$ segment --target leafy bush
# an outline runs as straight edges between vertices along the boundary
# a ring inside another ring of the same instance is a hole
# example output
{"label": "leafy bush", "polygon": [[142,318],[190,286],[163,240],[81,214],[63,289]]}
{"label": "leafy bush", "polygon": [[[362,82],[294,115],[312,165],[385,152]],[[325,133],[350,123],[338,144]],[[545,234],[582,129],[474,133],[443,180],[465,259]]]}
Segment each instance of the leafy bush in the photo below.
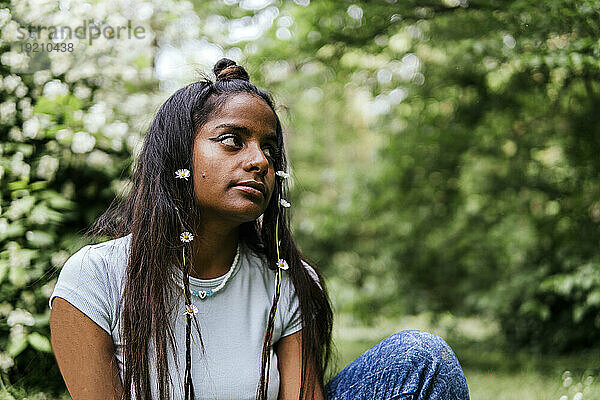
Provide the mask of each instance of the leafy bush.
{"label": "leafy bush", "polygon": [[[25,2],[13,3],[10,9],[0,6],[0,20],[2,57],[0,89],[0,286],[0,372],[4,381],[55,392],[65,388],[52,354],[49,338],[49,316],[48,299],[53,289],[59,269],[67,258],[82,245],[81,233],[126,184],[125,172],[141,136],[132,127],[140,122],[139,107],[156,103],[150,95],[138,95],[136,105],[124,100],[130,91],[153,84],[150,54],[144,54],[152,45],[122,41],[113,47],[99,42],[89,47],[80,41],[73,52],[23,55],[18,46],[18,30],[25,28],[36,5]],[[57,15],[52,9],[36,10],[37,23],[51,26]],[[82,20],[92,17],[87,9],[73,7],[70,17]],[[96,19],[103,16],[95,12]]]}

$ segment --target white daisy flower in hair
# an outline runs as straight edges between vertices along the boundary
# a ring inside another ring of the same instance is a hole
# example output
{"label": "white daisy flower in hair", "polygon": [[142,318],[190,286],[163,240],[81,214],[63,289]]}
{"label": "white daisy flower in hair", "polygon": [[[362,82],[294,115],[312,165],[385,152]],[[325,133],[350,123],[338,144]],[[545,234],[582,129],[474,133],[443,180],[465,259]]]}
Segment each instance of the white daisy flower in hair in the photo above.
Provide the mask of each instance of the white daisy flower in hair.
{"label": "white daisy flower in hair", "polygon": [[277,263],[277,267],[278,267],[284,270],[287,270],[289,267],[285,259],[279,259]]}
{"label": "white daisy flower in hair", "polygon": [[283,207],[288,208],[292,205],[284,199],[280,199],[280,203]]}
{"label": "white daisy flower in hair", "polygon": [[289,178],[290,174],[284,171],[276,171],[276,175],[283,178],[284,179],[285,179]]}
{"label": "white daisy flower in hair", "polygon": [[187,315],[192,315],[198,313],[198,309],[196,305],[192,304],[190,304],[185,306],[185,310],[184,314]]}
{"label": "white daisy flower in hair", "polygon": [[180,179],[184,179],[187,180],[190,175],[190,171],[187,169],[180,169],[175,172],[176,178]]}
{"label": "white daisy flower in hair", "polygon": [[180,240],[187,243],[192,241],[194,238],[193,234],[189,232],[182,232],[180,236]]}

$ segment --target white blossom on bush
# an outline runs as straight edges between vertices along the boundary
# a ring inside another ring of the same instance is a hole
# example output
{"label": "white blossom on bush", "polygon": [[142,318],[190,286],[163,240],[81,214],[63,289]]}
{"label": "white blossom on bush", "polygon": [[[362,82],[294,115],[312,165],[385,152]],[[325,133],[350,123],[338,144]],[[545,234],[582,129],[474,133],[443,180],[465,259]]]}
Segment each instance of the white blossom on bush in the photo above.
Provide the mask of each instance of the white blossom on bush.
{"label": "white blossom on bush", "polygon": [[31,313],[23,309],[17,308],[10,313],[7,319],[7,324],[12,327],[19,324],[30,326],[34,325],[35,320]]}
{"label": "white blossom on bush", "polygon": [[11,160],[10,168],[13,175],[24,179],[25,178],[29,177],[30,169],[30,165],[23,161],[22,153],[18,152],[17,151]]}
{"label": "white blossom on bush", "polygon": [[107,115],[106,105],[103,103],[97,103],[90,108],[88,113],[84,115],[83,120],[85,129],[92,133],[96,133],[106,123]]}
{"label": "white blossom on bush", "polygon": [[20,27],[18,23],[13,20],[10,20],[3,26],[1,32],[0,36],[4,41],[9,42],[15,41],[19,39],[19,29]]}
{"label": "white blossom on bush", "polygon": [[88,155],[87,160],[90,165],[100,169],[108,165],[110,165],[111,161],[111,157],[106,153],[102,151],[96,149]]}
{"label": "white blossom on bush", "polygon": [[117,120],[114,122],[105,126],[102,131],[110,138],[117,139],[121,139],[125,137],[128,131],[129,127],[126,123]]}
{"label": "white blossom on bush", "polygon": [[90,152],[94,148],[96,141],[94,137],[88,133],[84,131],[79,131],[74,134],[73,139],[71,146],[71,150],[75,153],[83,153]]}
{"label": "white blossom on bush", "polygon": [[79,85],[75,87],[74,91],[74,95],[79,98],[82,99],[88,98],[91,94],[91,89],[88,89],[90,88],[83,86]]}
{"label": "white blossom on bush", "polygon": [[22,117],[25,119],[30,119],[33,114],[33,107],[31,104],[31,99],[29,98],[24,98],[20,100],[18,104],[21,111]]}
{"label": "white blossom on bush", "polygon": [[59,162],[56,158],[46,154],[42,156],[38,165],[37,175],[46,180],[51,180],[56,172],[59,166]]}
{"label": "white blossom on bush", "polygon": [[23,97],[27,94],[28,90],[28,88],[24,85],[19,85],[15,90],[15,94],[18,98],[22,98]]}
{"label": "white blossom on bush", "polygon": [[41,287],[41,291],[44,296],[49,299],[52,294],[54,290],[55,284],[56,286],[56,281],[51,281]]}
{"label": "white blossom on bush", "polygon": [[11,341],[16,342],[23,340],[27,333],[27,331],[23,325],[21,324],[17,324],[11,327],[9,336]]}
{"label": "white blossom on bush", "polygon": [[49,70],[40,70],[35,72],[33,76],[34,82],[36,85],[40,86],[47,82],[47,81],[51,79],[52,76]]}
{"label": "white blossom on bush", "polygon": [[13,100],[8,100],[0,104],[0,120],[3,124],[10,125],[14,119],[17,112],[16,108],[16,104]]}
{"label": "white blossom on bush", "polygon": [[4,88],[10,93],[11,92],[16,89],[19,84],[21,83],[21,79],[19,76],[13,75],[9,75],[4,78],[3,83]]}
{"label": "white blossom on bush", "polygon": [[34,117],[28,120],[23,123],[23,135],[28,138],[32,138],[30,139],[36,138],[40,129],[40,121],[35,115]]}
{"label": "white blossom on bush", "polygon": [[59,80],[54,79],[48,82],[44,85],[43,91],[43,95],[50,99],[54,99],[60,96],[66,95],[68,92],[68,86],[64,83]]}
{"label": "white blossom on bush", "polygon": [[9,66],[14,71],[25,71],[28,65],[29,58],[26,54],[18,52],[7,51],[0,56],[0,62],[4,65]]}
{"label": "white blossom on bush", "polygon": [[13,366],[14,366],[14,362],[12,358],[7,354],[3,352],[0,352],[0,369],[5,372]]}
{"label": "white blossom on bush", "polygon": [[4,9],[0,9],[0,27],[3,27],[11,18],[10,10],[7,8],[2,8]]}

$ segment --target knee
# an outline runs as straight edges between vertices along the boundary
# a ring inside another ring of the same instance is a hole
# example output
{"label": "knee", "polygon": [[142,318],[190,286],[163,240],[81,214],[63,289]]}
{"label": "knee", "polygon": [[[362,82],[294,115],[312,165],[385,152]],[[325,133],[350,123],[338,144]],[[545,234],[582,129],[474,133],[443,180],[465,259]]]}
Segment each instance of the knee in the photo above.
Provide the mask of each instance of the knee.
{"label": "knee", "polygon": [[425,331],[413,330],[408,330],[395,333],[382,341],[383,346],[389,349],[392,356],[398,360],[417,360],[429,364],[444,365],[458,363],[458,361],[452,350],[445,340],[438,336]]}

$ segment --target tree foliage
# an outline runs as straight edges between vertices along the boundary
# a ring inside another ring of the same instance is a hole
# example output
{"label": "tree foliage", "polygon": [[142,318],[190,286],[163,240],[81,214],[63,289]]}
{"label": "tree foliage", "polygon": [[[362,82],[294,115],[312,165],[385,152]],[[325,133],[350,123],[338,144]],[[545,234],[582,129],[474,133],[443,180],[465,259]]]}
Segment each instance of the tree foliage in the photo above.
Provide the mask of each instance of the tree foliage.
{"label": "tree foliage", "polygon": [[[316,251],[329,267],[337,291],[353,292],[339,298],[338,304],[369,319],[381,312],[412,312],[426,309],[484,313],[499,318],[506,337],[516,345],[563,351],[596,343],[600,336],[598,230],[599,216],[598,185],[600,133],[597,109],[600,96],[598,22],[600,8],[596,2],[552,1],[532,6],[530,2],[472,1],[419,5],[406,3],[383,6],[381,2],[323,3],[301,10],[295,18],[300,32],[303,23],[320,29],[320,39],[297,56],[293,45],[284,58],[301,70],[314,62],[331,74],[331,82],[320,83],[324,96],[300,119],[310,121],[312,129],[303,134],[319,142],[332,141],[320,158],[323,169],[306,167],[302,175],[321,173],[321,181],[315,184],[315,206],[302,211],[304,219],[317,214],[303,240],[314,242]],[[322,129],[316,129],[310,113],[318,113]],[[337,189],[333,200],[324,194]],[[309,150],[314,156],[321,155],[313,146]],[[327,176],[331,177],[330,187],[324,185]],[[298,43],[311,34],[297,36]],[[331,164],[340,169],[330,174]],[[322,29],[334,20],[331,30]]]}
{"label": "tree foliage", "polygon": [[[128,169],[144,130],[161,100],[211,67],[218,57],[229,56],[247,67],[256,83],[273,91],[286,129],[294,188],[291,199],[296,236],[309,259],[324,269],[338,312],[352,312],[367,321],[380,316],[429,310],[484,314],[498,319],[510,343],[551,351],[567,351],[597,343],[600,338],[600,260],[598,252],[600,213],[600,115],[597,111],[600,101],[600,6],[594,1],[505,2],[476,0],[412,1],[346,1],[244,2],[215,1],[138,1],[109,11],[106,1],[96,1],[89,7],[74,0],[68,13],[44,2],[5,2],[0,5],[1,54],[0,107],[0,371],[12,381],[25,375],[45,386],[46,382],[26,371],[32,359],[51,366],[47,302],[61,264],[81,245],[80,233],[127,185]],[[26,54],[17,48],[18,26],[62,24],[74,19],[96,18],[96,23],[124,24],[129,18],[147,28],[144,41],[99,40],[92,46],[81,40],[73,53]]]}

